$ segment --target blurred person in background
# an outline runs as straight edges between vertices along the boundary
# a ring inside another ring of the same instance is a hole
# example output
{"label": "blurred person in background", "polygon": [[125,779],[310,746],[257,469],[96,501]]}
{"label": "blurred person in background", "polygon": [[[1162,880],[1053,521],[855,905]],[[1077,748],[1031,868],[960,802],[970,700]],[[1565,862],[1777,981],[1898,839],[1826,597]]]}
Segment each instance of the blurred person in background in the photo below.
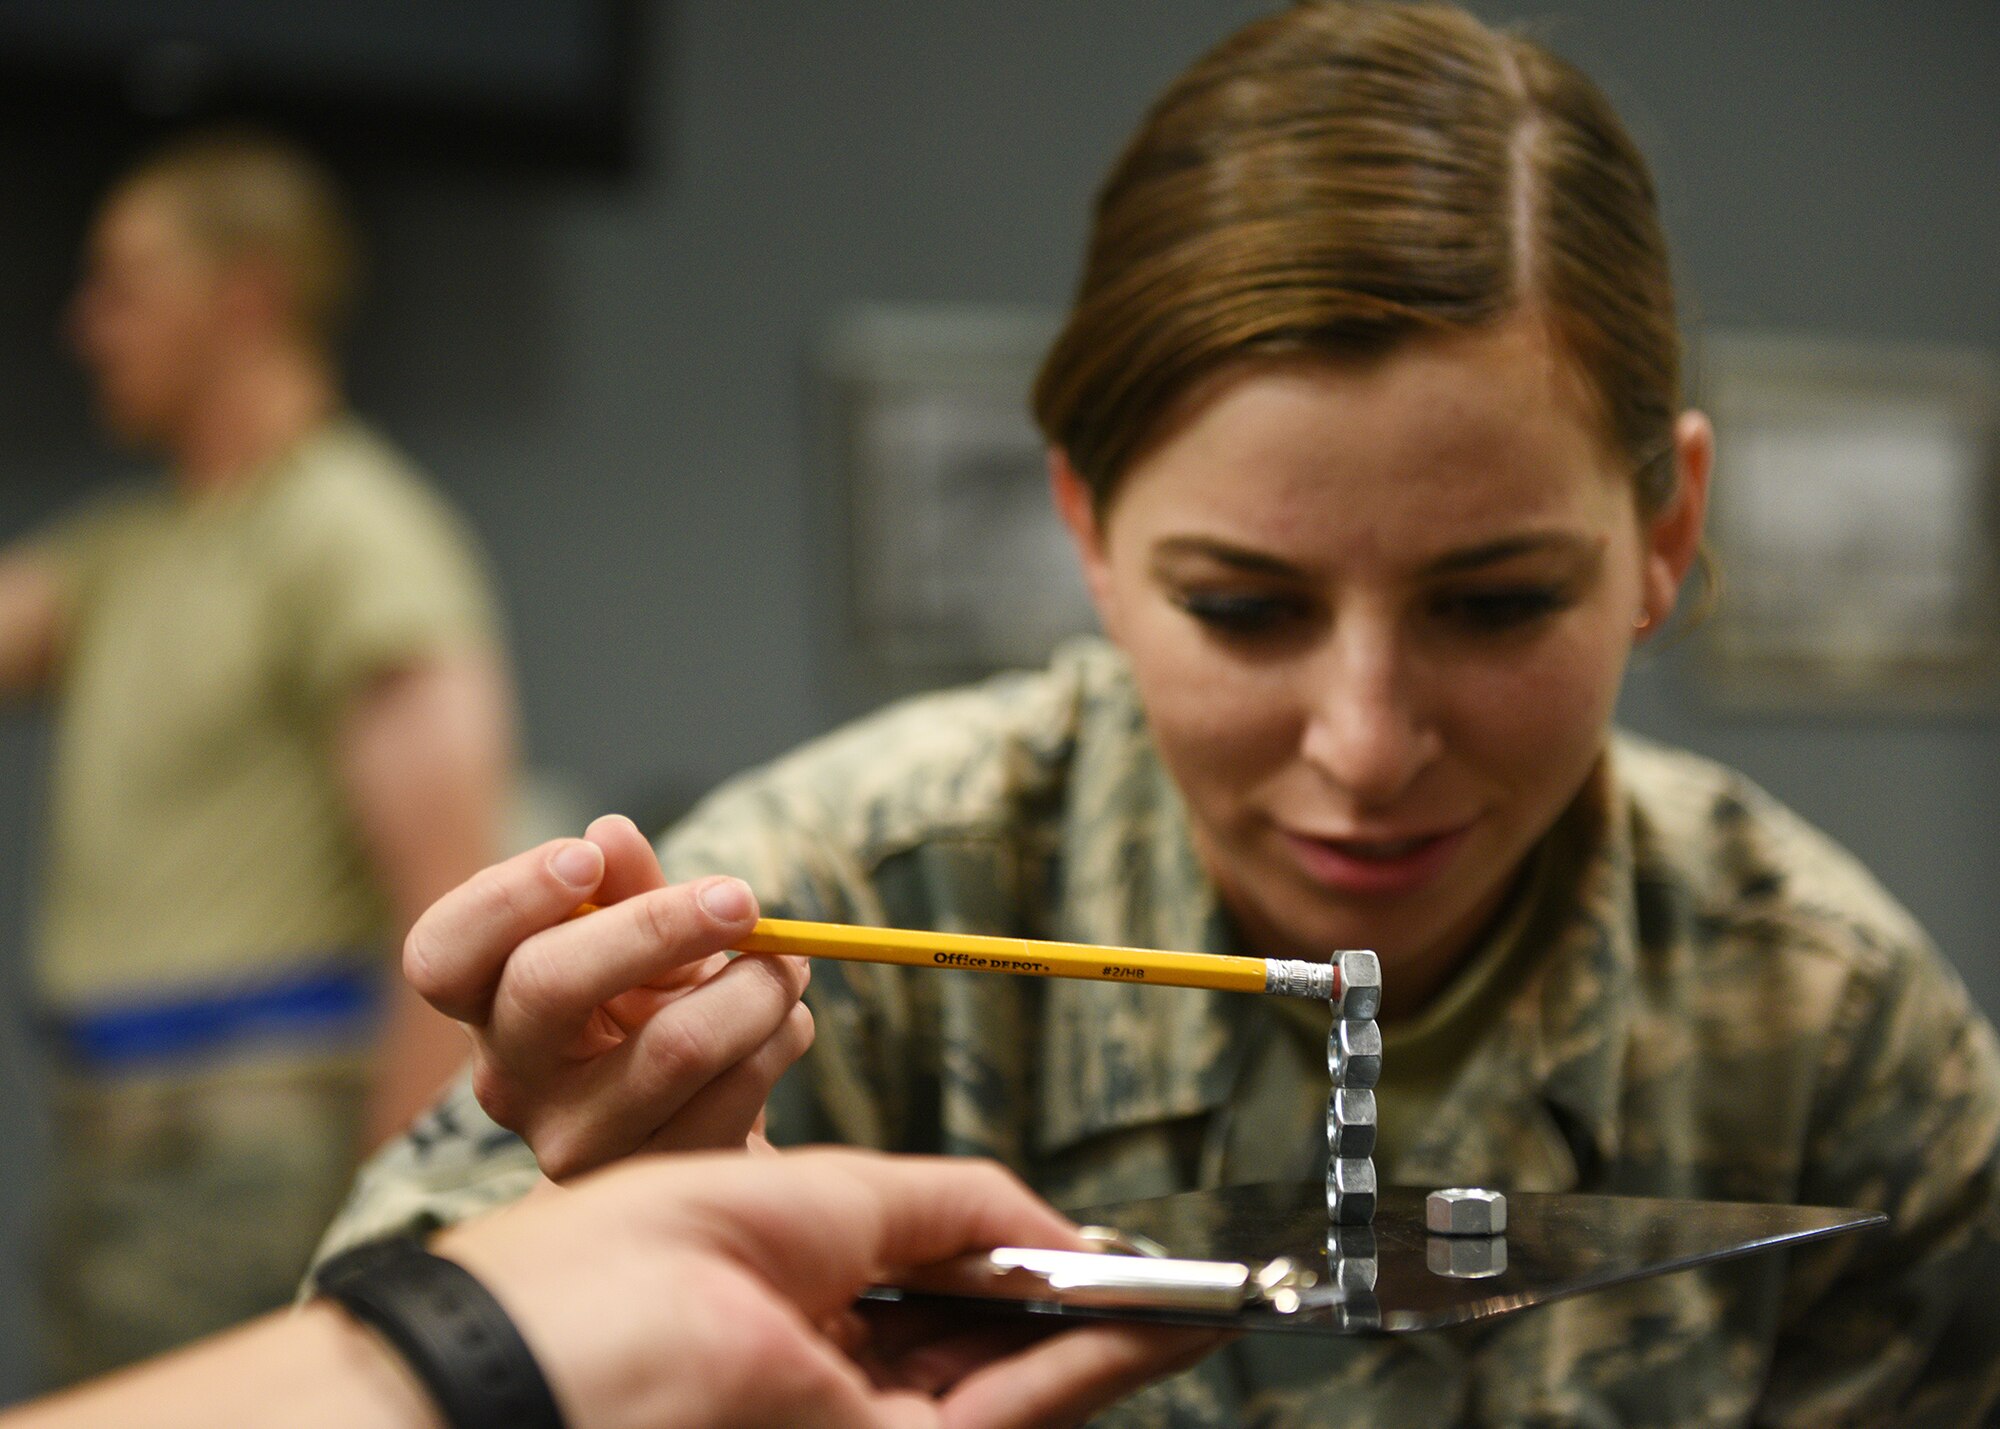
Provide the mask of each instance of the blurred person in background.
{"label": "blurred person in background", "polygon": [[430,901],[494,858],[512,759],[512,697],[488,580],[465,529],[402,455],[347,411],[332,350],[354,283],[355,245],[335,185],[308,157],[265,135],[212,132],[161,149],[114,185],[94,220],[68,332],[112,438],[167,464],[163,484],[109,494],[0,552],[0,692],[49,695],[56,719],[51,828],[31,969],[54,1065],[55,1146],[40,1298],[50,1383],[67,1384],[283,1303],[361,1150],[407,1122],[463,1054],[463,1038],[384,968],[384,953]]}

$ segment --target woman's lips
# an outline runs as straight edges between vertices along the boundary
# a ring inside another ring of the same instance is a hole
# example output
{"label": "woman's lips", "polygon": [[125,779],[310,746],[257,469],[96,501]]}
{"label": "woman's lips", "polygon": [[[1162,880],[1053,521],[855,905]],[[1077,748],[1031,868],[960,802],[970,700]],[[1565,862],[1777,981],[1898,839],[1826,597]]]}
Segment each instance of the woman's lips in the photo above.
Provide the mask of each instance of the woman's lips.
{"label": "woman's lips", "polygon": [[1470,825],[1440,832],[1392,839],[1329,839],[1283,830],[1279,831],[1306,874],[1316,882],[1339,891],[1361,895],[1388,896],[1413,892],[1438,874],[1462,844]]}

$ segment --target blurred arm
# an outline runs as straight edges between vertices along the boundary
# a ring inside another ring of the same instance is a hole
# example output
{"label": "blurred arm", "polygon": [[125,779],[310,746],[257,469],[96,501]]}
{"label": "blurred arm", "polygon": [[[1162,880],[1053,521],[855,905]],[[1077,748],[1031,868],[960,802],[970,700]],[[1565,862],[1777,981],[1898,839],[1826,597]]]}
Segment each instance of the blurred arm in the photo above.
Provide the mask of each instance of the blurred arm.
{"label": "blurred arm", "polygon": [[330,1305],[315,1304],[293,1314],[266,1317],[233,1332],[44,1401],[0,1414],[3,1429],[100,1429],[112,1425],[147,1425],[154,1429],[205,1429],[222,1423],[245,1429],[441,1429],[442,1423],[430,1399],[386,1345]]}
{"label": "blurred arm", "polygon": [[[415,665],[379,679],[352,700],[339,725],[338,751],[343,783],[381,884],[392,902],[397,948],[423,909],[498,857],[499,829],[513,761],[511,690],[498,658],[488,653],[464,652]],[[430,1103],[467,1056],[467,1039],[449,1019],[433,1010],[397,975],[392,988],[364,1140],[371,1148],[399,1131]]]}
{"label": "blurred arm", "polygon": [[36,688],[52,669],[59,649],[61,594],[59,581],[52,562],[40,552],[18,548],[0,553],[0,698],[18,698]]}

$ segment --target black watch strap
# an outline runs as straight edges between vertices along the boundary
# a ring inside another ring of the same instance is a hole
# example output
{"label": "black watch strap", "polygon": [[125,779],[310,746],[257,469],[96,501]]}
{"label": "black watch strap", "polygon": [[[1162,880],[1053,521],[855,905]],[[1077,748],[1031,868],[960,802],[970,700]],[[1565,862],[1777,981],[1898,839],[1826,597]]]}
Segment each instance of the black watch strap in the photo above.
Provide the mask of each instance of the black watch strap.
{"label": "black watch strap", "polygon": [[398,1237],[358,1246],[330,1259],[315,1276],[316,1290],[386,1339],[408,1363],[436,1401],[451,1429],[564,1429],[564,1421],[547,1382],[519,1330],[493,1295],[463,1266],[428,1251],[414,1238]]}

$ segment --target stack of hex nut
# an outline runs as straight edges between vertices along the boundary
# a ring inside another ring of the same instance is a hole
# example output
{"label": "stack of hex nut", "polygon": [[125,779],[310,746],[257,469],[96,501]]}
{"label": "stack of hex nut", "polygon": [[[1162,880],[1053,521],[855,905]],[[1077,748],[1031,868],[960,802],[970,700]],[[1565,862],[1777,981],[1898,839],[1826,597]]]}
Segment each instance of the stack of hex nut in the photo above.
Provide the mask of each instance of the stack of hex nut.
{"label": "stack of hex nut", "polygon": [[1372,1157],[1375,1146],[1376,1114],[1374,1091],[1381,1074],[1382,1044],[1377,1021],[1381,992],[1379,961],[1372,951],[1347,951],[1338,955],[1339,986],[1329,1038],[1328,1063],[1331,1085],[1327,1122],[1328,1145],[1327,1202],[1330,1221],[1339,1227],[1372,1223],[1376,1207],[1377,1183]]}

